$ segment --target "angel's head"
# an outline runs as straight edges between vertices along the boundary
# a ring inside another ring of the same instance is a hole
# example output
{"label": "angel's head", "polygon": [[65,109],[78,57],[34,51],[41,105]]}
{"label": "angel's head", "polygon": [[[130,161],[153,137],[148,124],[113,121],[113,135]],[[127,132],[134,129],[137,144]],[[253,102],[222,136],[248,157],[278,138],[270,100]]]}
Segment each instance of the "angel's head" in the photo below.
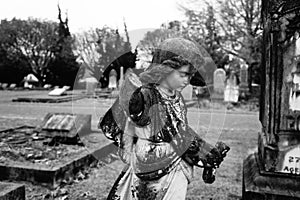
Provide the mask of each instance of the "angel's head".
{"label": "angel's head", "polygon": [[155,50],[151,64],[146,70],[146,71],[140,74],[140,78],[143,84],[151,83],[155,84],[159,84],[163,83],[168,85],[172,89],[177,89],[184,88],[189,82],[191,77],[197,70],[201,70],[205,63],[205,57],[204,53],[203,48],[194,42],[183,38],[172,38],[166,40]]}

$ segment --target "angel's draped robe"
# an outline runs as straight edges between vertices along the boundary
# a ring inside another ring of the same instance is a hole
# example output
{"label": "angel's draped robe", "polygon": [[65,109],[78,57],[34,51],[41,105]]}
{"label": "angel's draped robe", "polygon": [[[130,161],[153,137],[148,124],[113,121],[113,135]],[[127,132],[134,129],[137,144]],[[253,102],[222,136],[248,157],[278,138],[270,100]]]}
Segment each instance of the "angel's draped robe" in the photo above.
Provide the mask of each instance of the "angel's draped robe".
{"label": "angel's draped robe", "polygon": [[155,84],[139,87],[132,95],[129,102],[129,113],[125,112],[118,99],[114,104],[107,112],[99,125],[106,137],[115,141],[119,148],[119,155],[126,165],[122,172],[114,184],[109,194],[108,199],[122,199],[126,200],[145,199],[173,199],[185,199],[187,187],[193,176],[193,165],[206,155],[213,147],[204,141],[188,126],[187,117],[187,112],[184,100],[180,93],[176,91],[175,95],[171,97],[159,92]]}

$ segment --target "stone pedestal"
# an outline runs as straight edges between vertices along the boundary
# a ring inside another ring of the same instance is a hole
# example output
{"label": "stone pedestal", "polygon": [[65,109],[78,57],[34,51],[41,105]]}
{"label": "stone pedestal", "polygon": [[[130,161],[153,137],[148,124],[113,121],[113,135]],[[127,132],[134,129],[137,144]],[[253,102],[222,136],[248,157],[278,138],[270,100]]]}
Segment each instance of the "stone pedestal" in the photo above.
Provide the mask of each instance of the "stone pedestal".
{"label": "stone pedestal", "polygon": [[243,166],[243,193],[242,191],[243,200],[300,200],[300,179],[295,176],[288,175],[271,172],[264,171],[257,153],[249,155],[244,161]]}

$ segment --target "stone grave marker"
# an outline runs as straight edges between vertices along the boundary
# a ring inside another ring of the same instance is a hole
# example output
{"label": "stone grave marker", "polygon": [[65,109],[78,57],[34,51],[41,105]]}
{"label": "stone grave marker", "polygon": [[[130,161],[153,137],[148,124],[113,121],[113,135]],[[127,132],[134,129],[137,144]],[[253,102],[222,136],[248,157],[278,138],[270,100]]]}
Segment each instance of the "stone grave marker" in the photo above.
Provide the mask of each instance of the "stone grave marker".
{"label": "stone grave marker", "polygon": [[12,84],[10,84],[9,88],[12,89],[16,88],[16,84],[14,83]]}
{"label": "stone grave marker", "polygon": [[247,66],[248,65],[245,64],[241,65],[240,72],[240,83],[241,87],[243,85],[248,86],[248,71]]}
{"label": "stone grave marker", "polygon": [[[98,143],[93,144],[89,142],[82,145],[85,140],[91,133],[91,115],[87,115],[66,113],[48,113],[41,124],[36,127],[23,126],[6,130],[0,131],[0,138],[5,144],[0,146],[0,155],[2,155],[0,162],[0,180],[8,180],[27,181],[52,188],[56,188],[62,183],[69,178],[75,177],[77,172],[87,167],[95,161],[94,152],[102,148]],[[3,154],[11,149],[19,153],[12,157],[11,154]],[[88,146],[89,151],[85,150]]]}
{"label": "stone grave marker", "polygon": [[124,68],[122,65],[120,68],[120,77],[118,86],[120,86],[117,88],[120,88],[124,80]]}
{"label": "stone grave marker", "polygon": [[117,87],[117,74],[116,70],[112,69],[109,74],[109,81],[108,88],[111,89],[116,89]]}
{"label": "stone grave marker", "polygon": [[95,93],[98,82],[96,78],[94,77],[90,77],[85,79],[86,83],[86,94],[89,95],[94,95]]}
{"label": "stone grave marker", "polygon": [[45,89],[50,89],[52,86],[53,85],[47,84],[46,84],[42,87]]}
{"label": "stone grave marker", "polygon": [[8,83],[3,83],[2,86],[3,89],[6,89],[8,87]]}
{"label": "stone grave marker", "polygon": [[90,132],[91,130],[91,115],[76,114],[66,113],[48,113],[41,124],[38,128],[39,130],[48,132],[52,137],[56,137],[57,136],[66,139],[66,138],[73,139],[79,135],[79,134],[83,134],[83,135]]}
{"label": "stone grave marker", "polygon": [[54,89],[47,94],[50,96],[61,96],[66,94],[66,89],[64,88],[56,88]]}
{"label": "stone grave marker", "polygon": [[224,93],[224,101],[227,102],[238,102],[239,92],[239,86],[237,84],[237,79],[236,74],[232,73],[231,73],[226,81],[226,85]]}
{"label": "stone grave marker", "polygon": [[240,70],[240,83],[239,88],[241,96],[242,97],[244,98],[249,91],[248,84],[248,69],[246,64],[242,64]]}
{"label": "stone grave marker", "polygon": [[68,86],[63,86],[63,87],[66,91],[70,89],[72,87]]}
{"label": "stone grave marker", "polygon": [[211,99],[215,101],[223,101],[224,97],[225,82],[226,76],[226,71],[225,73],[224,69],[219,68],[215,70],[213,80],[213,90],[211,95]]}
{"label": "stone grave marker", "polygon": [[223,95],[225,87],[226,71],[225,73],[224,69],[218,68],[220,69],[216,69],[214,73],[214,83],[213,81],[214,91],[216,93],[218,93]]}

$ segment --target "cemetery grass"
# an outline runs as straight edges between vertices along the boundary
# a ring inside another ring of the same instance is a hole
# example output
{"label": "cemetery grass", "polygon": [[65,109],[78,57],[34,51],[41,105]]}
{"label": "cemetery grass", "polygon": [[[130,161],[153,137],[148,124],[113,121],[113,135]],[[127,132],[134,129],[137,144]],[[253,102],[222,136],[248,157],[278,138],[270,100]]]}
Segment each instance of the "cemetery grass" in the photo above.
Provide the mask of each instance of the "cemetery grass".
{"label": "cemetery grass", "polygon": [[[227,118],[232,121],[228,127],[223,130],[219,139],[229,145],[231,149],[221,166],[217,171],[216,180],[213,184],[205,184],[202,180],[202,169],[196,168],[194,174],[195,178],[189,185],[186,199],[191,200],[206,199],[219,200],[223,200],[227,199],[232,200],[241,199],[242,191],[242,169],[243,160],[247,157],[248,153],[256,147],[257,141],[258,127],[253,127],[253,117],[244,115],[244,120],[241,120],[239,115],[232,114],[233,118]],[[80,171],[73,180],[72,178],[65,180],[65,184],[58,188],[53,190],[26,182],[17,182],[25,185],[26,195],[26,200],[42,200],[46,199],[65,200],[88,200],[97,199],[101,200],[106,198],[114,182],[120,173],[124,165],[120,160],[108,164],[104,164],[100,162],[95,163],[85,170]],[[72,111],[71,107],[71,103],[63,103],[55,105],[51,104],[29,104],[11,103],[12,97],[16,97],[17,92],[2,92],[0,100],[0,109],[5,115],[0,118],[0,130],[26,125],[35,126],[39,124],[44,116],[49,112],[68,112]],[[82,105],[91,105],[90,100],[86,100],[77,101],[79,106],[78,111],[88,113],[90,113],[90,107],[82,108]],[[113,101],[109,100],[104,107],[108,107]],[[108,141],[101,135],[103,144]],[[94,130],[97,116],[93,116],[94,122]],[[30,95],[41,92],[31,91]],[[18,92],[18,94],[23,95],[23,92]]]}
{"label": "cemetery grass", "polygon": [[[198,168],[195,169],[195,177],[189,186],[186,199],[191,200],[198,200],[202,199],[213,200],[226,200],[224,199],[234,200],[241,199],[242,191],[242,164],[247,155],[256,148],[257,140],[257,130],[252,129],[244,130],[224,130],[221,135],[220,139],[230,146],[231,150],[225,160],[217,171],[216,180],[213,184],[205,184],[202,180],[202,169]],[[26,189],[26,199],[35,199],[39,200],[50,199],[55,199],[60,200],[64,199],[77,200],[101,200],[106,198],[114,182],[120,173],[124,165],[120,160],[117,160],[109,164],[104,164],[100,162],[96,163],[89,168],[77,174],[74,179],[66,180],[66,184],[60,187],[55,190],[51,190],[44,187],[34,185],[24,182]]]}

